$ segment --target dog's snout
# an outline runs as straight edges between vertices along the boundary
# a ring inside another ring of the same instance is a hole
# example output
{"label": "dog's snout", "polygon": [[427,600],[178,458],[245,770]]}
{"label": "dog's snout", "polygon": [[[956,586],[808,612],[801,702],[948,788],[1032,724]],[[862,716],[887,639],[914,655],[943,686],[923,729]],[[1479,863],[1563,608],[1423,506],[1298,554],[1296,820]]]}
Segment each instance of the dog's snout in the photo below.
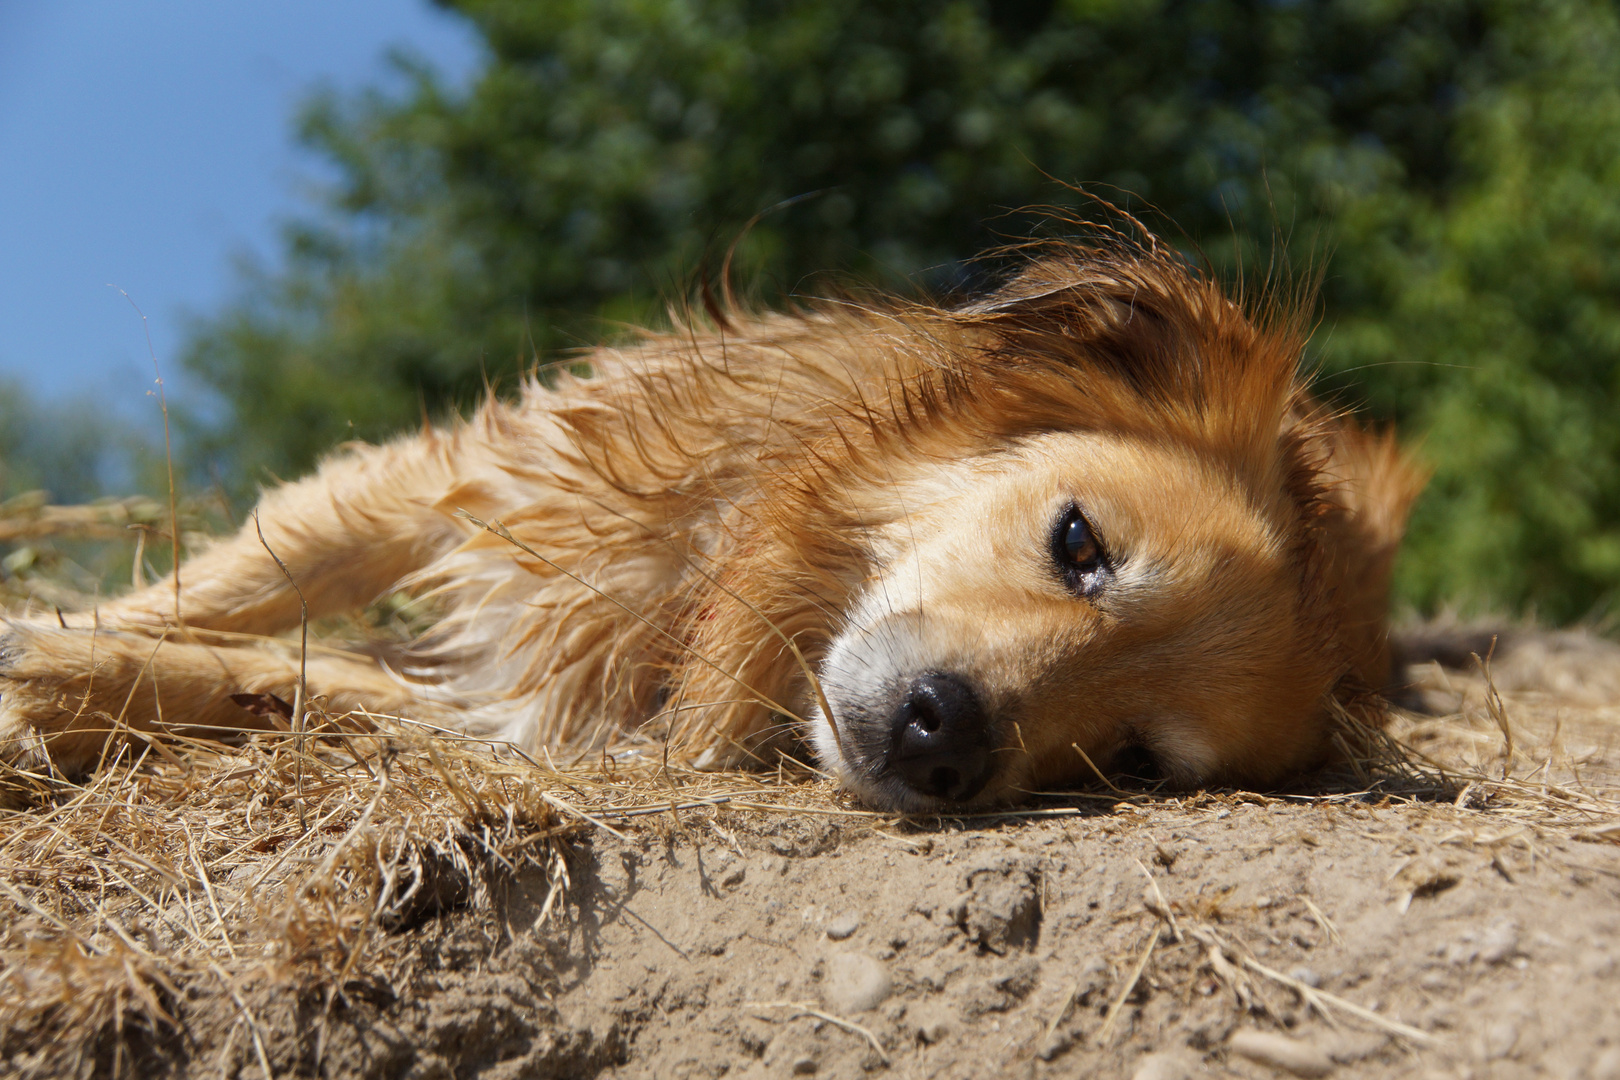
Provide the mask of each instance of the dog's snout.
{"label": "dog's snout", "polygon": [[962,678],[949,673],[933,672],[914,678],[894,715],[888,766],[904,783],[923,794],[952,801],[968,800],[982,789],[990,774],[992,742],[989,721],[974,688]]}

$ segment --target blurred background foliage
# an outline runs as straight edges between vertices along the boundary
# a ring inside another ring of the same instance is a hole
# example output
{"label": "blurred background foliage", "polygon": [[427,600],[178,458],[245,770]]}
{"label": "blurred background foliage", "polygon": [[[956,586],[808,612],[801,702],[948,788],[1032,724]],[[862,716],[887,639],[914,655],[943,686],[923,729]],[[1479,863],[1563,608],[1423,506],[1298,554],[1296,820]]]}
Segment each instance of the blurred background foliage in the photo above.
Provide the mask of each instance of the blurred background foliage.
{"label": "blurred background foliage", "polygon": [[[144,575],[160,574],[172,566],[171,547],[167,545],[168,506],[151,497],[111,498],[106,492],[166,491],[166,472],[162,448],[135,424],[109,414],[105,404],[87,398],[53,402],[38,402],[17,382],[0,378],[0,608],[11,612],[31,603],[75,608],[110,588],[120,588],[135,580],[137,560]],[[183,535],[217,531],[230,517],[215,487],[179,506]]]}
{"label": "blurred background foliage", "polygon": [[65,502],[82,502],[99,494],[108,483],[120,480],[103,475],[108,447],[107,430],[83,401],[42,406],[15,380],[0,379],[0,497],[14,496],[28,491],[48,488],[53,498]]}
{"label": "blurred background foliage", "polygon": [[487,41],[487,63],[464,92],[403,60],[407,92],[315,97],[301,115],[302,136],[336,167],[328,199],[287,230],[284,263],[245,274],[238,301],[195,326],[186,363],[226,406],[212,421],[194,417],[183,432],[193,476],[218,477],[241,500],[268,477],[297,474],[340,439],[374,439],[466,406],[535,362],[652,320],[717,268],[739,233],[735,279],[766,305],[850,279],[942,295],[975,285],[974,253],[1040,226],[1021,206],[1079,203],[1066,182],[1141,209],[1226,276],[1263,274],[1281,256],[1299,273],[1326,262],[1318,330],[1307,358],[1330,397],[1400,427],[1436,470],[1398,571],[1399,596],[1424,612],[1448,605],[1532,612],[1553,621],[1604,615],[1620,592],[1620,28],[1613,3],[1559,0],[447,0]]}

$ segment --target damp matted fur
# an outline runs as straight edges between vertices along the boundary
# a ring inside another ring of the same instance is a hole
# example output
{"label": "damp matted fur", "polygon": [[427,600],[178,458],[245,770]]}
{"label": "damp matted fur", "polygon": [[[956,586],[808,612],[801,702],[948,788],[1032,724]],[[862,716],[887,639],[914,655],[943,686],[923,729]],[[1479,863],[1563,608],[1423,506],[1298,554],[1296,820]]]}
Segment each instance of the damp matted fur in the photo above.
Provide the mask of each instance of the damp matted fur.
{"label": "damp matted fur", "polygon": [[[1372,435],[1312,398],[1298,369],[1307,326],[1300,305],[1275,295],[1245,305],[1150,237],[1134,242],[1103,230],[1091,239],[1031,245],[999,288],[954,307],[893,300],[831,301],[776,315],[724,312],[586,356],[592,374],[527,381],[516,402],[489,401],[467,422],[337,453],[313,477],[267,492],[249,527],[186,561],[178,579],[55,621],[12,621],[0,674],[0,735],[14,764],[75,774],[106,758],[108,730],[205,732],[266,726],[241,697],[408,716],[541,752],[573,755],[639,736],[673,761],[711,767],[772,760],[780,747],[804,739],[827,770],[873,805],[921,810],[1004,801],[1142,762],[1173,784],[1272,783],[1327,760],[1335,715],[1380,724],[1389,666],[1385,619],[1389,566],[1422,477],[1389,435]],[[315,647],[298,660],[255,641],[309,619],[353,609],[405,589],[439,613],[431,627],[387,660]],[[973,765],[908,768],[903,741],[917,709],[941,703],[966,715]],[[1058,532],[1079,527],[1089,562],[1069,566]]]}

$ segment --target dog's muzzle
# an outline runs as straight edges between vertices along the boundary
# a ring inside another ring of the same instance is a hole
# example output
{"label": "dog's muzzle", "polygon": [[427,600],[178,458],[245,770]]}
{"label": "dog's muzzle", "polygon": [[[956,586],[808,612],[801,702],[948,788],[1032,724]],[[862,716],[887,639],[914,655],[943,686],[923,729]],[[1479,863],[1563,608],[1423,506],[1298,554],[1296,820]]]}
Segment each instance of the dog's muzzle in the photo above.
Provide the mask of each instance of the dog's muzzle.
{"label": "dog's muzzle", "polygon": [[886,758],[887,771],[920,795],[953,802],[967,801],[980,792],[991,776],[993,743],[990,722],[974,688],[959,676],[944,672],[930,672],[913,678],[890,720],[890,738]]}

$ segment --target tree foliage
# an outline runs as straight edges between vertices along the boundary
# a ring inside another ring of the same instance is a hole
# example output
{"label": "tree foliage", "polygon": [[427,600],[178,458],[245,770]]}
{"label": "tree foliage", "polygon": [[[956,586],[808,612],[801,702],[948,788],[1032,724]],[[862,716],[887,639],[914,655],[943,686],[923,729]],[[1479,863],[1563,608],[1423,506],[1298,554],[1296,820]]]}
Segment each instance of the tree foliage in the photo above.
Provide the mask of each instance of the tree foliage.
{"label": "tree foliage", "polygon": [[55,502],[83,502],[95,497],[111,484],[125,484],[149,478],[129,465],[142,446],[138,434],[118,418],[110,418],[87,400],[42,404],[15,380],[0,379],[0,501],[43,490]]}
{"label": "tree foliage", "polygon": [[488,43],[485,66],[466,90],[447,91],[428,70],[402,62],[407,91],[314,99],[303,116],[303,136],[337,167],[328,205],[289,231],[285,268],[248,279],[240,301],[197,328],[189,363],[231,406],[230,422],[195,444],[249,478],[304,469],[321,449],[350,435],[372,438],[477,397],[488,381],[658,314],[736,249],[735,276],[766,302],[816,288],[820,273],[944,293],[974,285],[974,253],[1040,226],[1024,207],[1076,199],[1063,182],[1158,212],[1221,273],[1256,275],[1281,255],[1304,267],[1330,256],[1311,360],[1337,398],[1404,427],[1436,468],[1398,578],[1411,602],[1533,606],[1559,619],[1584,615],[1620,590],[1620,318],[1614,302],[1620,279],[1620,31],[1613,6],[1584,0],[818,0],[452,0]]}

